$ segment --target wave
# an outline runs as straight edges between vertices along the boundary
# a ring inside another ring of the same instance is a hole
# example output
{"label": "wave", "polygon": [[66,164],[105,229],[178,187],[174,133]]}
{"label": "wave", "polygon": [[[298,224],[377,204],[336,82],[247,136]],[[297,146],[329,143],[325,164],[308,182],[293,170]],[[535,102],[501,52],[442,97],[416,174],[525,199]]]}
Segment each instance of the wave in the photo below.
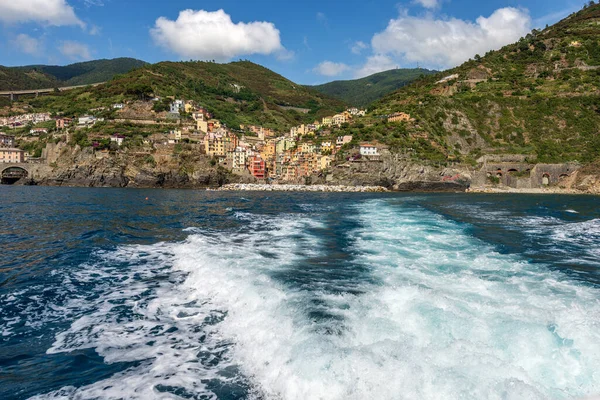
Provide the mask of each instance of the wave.
{"label": "wave", "polygon": [[[326,261],[330,251],[318,231],[328,227],[317,215],[286,215],[268,216],[237,212],[233,215],[244,227],[230,233],[191,229],[185,242],[122,247],[112,252],[97,253],[97,262],[79,271],[69,279],[94,287],[95,297],[75,300],[70,306],[87,310],[68,330],[59,334],[49,353],[67,352],[93,347],[109,363],[135,360],[140,364],[102,381],[78,388],[68,387],[36,398],[152,398],[378,399],[523,399],[569,398],[600,393],[600,307],[597,291],[513,256],[499,255],[492,247],[470,236],[465,227],[418,207],[375,200],[360,203],[352,210],[357,223],[344,233],[349,260],[326,268],[347,280],[347,290],[328,290],[307,264]],[[280,278],[299,273],[312,278],[300,283]],[[359,267],[365,276],[349,278]]]}

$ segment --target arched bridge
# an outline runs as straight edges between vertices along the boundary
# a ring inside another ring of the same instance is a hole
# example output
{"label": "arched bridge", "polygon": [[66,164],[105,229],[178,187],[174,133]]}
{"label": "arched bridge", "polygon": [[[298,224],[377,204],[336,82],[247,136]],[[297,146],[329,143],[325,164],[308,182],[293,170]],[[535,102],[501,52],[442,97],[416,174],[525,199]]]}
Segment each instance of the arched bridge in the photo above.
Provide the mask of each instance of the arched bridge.
{"label": "arched bridge", "polygon": [[24,178],[39,179],[48,175],[53,169],[47,164],[9,163],[0,163],[0,184],[13,184]]}

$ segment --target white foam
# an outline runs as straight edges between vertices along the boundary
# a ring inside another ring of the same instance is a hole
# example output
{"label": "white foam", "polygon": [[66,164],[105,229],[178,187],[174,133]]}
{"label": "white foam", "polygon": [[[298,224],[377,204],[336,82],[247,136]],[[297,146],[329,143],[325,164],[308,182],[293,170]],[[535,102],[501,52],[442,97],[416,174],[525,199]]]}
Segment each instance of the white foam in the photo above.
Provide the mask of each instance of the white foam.
{"label": "white foam", "polygon": [[[303,259],[326,254],[319,238],[309,232],[324,225],[320,222],[296,216],[260,216],[238,212],[235,216],[246,224],[243,230],[229,234],[193,231],[184,243],[124,247],[115,252],[100,255],[104,262],[83,272],[75,279],[97,281],[98,275],[107,280],[101,296],[69,330],[59,335],[50,353],[93,347],[108,362],[143,360],[141,365],[84,388],[64,388],[45,397],[160,399],[178,397],[158,392],[159,385],[183,388],[196,396],[217,397],[205,382],[216,379],[225,382],[248,380],[255,396],[268,399],[526,399],[569,398],[600,393],[600,307],[597,290],[568,281],[562,275],[532,266],[516,257],[499,255],[489,246],[471,237],[459,226],[427,211],[392,206],[385,201],[368,201],[355,208],[361,226],[348,233],[356,263],[368,267],[368,278],[354,283],[357,294],[332,293],[323,289],[289,285],[275,277],[303,269]],[[229,378],[223,376],[223,370],[236,367],[241,373]],[[310,314],[317,308],[332,318],[315,319]],[[126,270],[111,266],[125,260],[131,265]],[[221,361],[214,364],[205,361],[210,355]],[[342,270],[353,266],[339,265]]]}

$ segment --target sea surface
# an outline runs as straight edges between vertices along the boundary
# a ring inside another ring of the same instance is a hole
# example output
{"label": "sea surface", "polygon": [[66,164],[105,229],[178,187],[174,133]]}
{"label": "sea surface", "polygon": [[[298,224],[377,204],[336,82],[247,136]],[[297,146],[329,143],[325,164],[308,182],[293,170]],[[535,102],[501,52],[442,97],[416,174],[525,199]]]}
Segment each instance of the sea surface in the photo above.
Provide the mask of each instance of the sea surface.
{"label": "sea surface", "polygon": [[600,394],[600,198],[588,196],[519,195],[266,193],[60,188],[0,186],[0,399],[362,399],[575,399]]}

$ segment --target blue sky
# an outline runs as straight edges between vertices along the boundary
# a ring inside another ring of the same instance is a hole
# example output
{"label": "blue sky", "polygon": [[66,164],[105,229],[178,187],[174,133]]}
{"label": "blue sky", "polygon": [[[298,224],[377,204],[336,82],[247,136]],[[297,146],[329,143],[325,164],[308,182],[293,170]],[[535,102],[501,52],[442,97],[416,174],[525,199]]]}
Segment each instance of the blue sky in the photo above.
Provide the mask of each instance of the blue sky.
{"label": "blue sky", "polygon": [[222,62],[249,58],[299,83],[314,84],[339,79],[350,79],[397,67],[421,67],[443,69],[457,65],[473,56],[515,41],[533,28],[551,24],[582,7],[583,0],[415,0],[399,1],[387,0],[303,1],[259,0],[249,1],[217,0],[209,1],[180,0],[0,0],[0,65],[63,64],[99,58],[133,57],[152,62],[167,60],[212,59]]}

